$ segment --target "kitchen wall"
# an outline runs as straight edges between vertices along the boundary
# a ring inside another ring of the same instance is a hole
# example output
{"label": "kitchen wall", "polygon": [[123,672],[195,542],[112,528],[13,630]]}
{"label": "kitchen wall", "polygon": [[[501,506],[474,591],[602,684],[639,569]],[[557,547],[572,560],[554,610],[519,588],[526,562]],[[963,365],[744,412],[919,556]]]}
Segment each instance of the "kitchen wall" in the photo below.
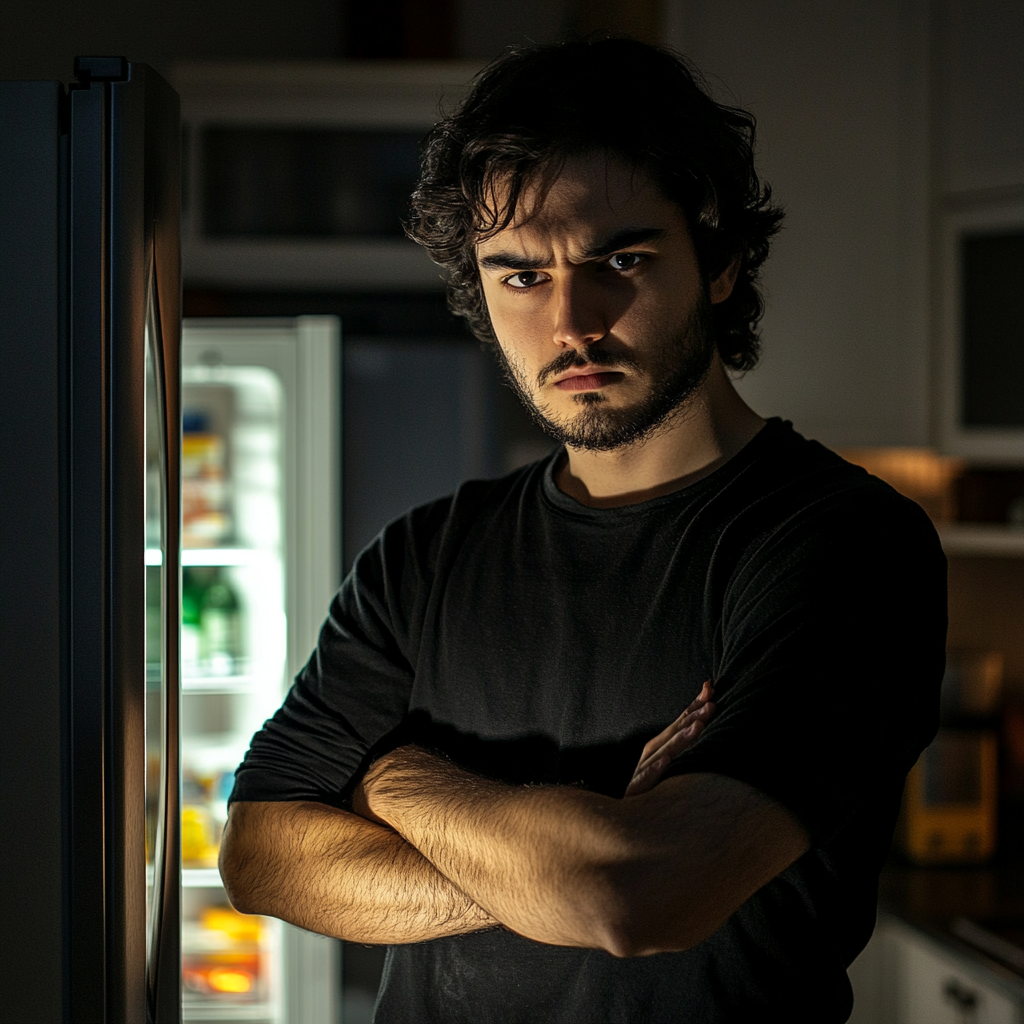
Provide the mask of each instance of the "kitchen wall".
{"label": "kitchen wall", "polygon": [[789,214],[764,274],[769,307],[764,320],[764,363],[741,383],[743,393],[760,412],[790,417],[799,429],[831,445],[920,445],[935,441],[934,396],[944,384],[935,378],[933,351],[937,331],[936,250],[938,231],[944,211],[993,198],[1024,195],[1024,6],[1005,0],[802,0],[667,0],[663,16],[666,40],[704,68],[719,98],[749,107],[760,120],[760,170]]}
{"label": "kitchen wall", "polygon": [[763,363],[740,384],[744,395],[763,414],[790,417],[798,429],[831,445],[922,445],[929,439],[928,380],[928,3],[917,0],[787,0],[690,0],[670,4],[669,41],[707,72],[718,99],[748,107],[758,117],[760,170],[788,214],[765,270],[768,309],[764,321]]}

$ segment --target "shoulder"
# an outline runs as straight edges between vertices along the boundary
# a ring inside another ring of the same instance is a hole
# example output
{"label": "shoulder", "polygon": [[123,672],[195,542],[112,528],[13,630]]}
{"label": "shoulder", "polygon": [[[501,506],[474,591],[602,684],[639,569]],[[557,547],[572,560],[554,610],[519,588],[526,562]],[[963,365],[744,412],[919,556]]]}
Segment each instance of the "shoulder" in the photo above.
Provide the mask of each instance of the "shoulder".
{"label": "shoulder", "polygon": [[938,542],[935,530],[929,518],[919,506],[886,483],[818,442],[805,438],[782,420],[771,420],[766,427],[761,449],[751,461],[751,479],[747,482],[753,501],[765,515],[765,522],[784,527],[802,523],[811,531],[841,529],[860,535],[875,533],[907,532]]}
{"label": "shoulder", "polygon": [[734,582],[743,585],[754,579],[777,578],[794,571],[834,579],[914,577],[944,587],[946,564],[936,530],[922,508],[884,482],[816,442],[805,439],[781,420],[770,421],[758,451],[751,453],[745,467],[738,473],[719,543],[735,569]]}

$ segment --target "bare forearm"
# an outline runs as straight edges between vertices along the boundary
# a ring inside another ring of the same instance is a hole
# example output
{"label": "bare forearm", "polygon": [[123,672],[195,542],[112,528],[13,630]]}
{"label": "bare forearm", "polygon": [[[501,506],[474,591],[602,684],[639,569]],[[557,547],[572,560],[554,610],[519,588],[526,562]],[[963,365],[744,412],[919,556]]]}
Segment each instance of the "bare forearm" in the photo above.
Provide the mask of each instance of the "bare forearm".
{"label": "bare forearm", "polygon": [[315,802],[253,803],[233,804],[222,845],[221,870],[232,903],[243,912],[272,915],[318,933],[357,942],[379,944],[411,943],[483,929],[498,923],[398,834],[351,813]]}
{"label": "bare forearm", "polygon": [[463,891],[508,927],[538,942],[603,949],[621,956],[688,948],[711,934],[739,905],[807,849],[807,835],[791,814],[744,784],[717,776],[675,778],[636,798],[616,800],[569,787],[515,787],[477,778],[421,750],[405,747],[375,763],[356,796],[368,813],[390,824]]}
{"label": "bare forearm", "polygon": [[441,872],[509,928],[537,942],[606,949],[605,923],[609,915],[609,866],[621,856],[625,848],[614,820],[616,805],[622,803],[589,792],[562,787],[513,787],[478,778],[415,748],[403,748],[375,764],[357,795],[356,809],[370,816],[377,815],[398,831]]}

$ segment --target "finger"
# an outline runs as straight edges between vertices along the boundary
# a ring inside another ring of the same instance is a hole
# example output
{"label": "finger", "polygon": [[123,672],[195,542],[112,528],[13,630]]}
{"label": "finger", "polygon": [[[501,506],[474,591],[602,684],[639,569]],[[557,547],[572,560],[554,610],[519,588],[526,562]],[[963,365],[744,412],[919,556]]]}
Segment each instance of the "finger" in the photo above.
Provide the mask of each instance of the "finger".
{"label": "finger", "polygon": [[699,711],[702,707],[711,702],[713,694],[713,687],[710,681],[705,681],[700,694],[679,717],[657,735],[646,743],[641,754],[641,760],[648,757],[673,735],[681,729],[685,727],[692,715]]}
{"label": "finger", "polygon": [[672,742],[674,738],[684,735],[691,725],[695,722],[706,724],[712,717],[716,709],[714,702],[710,701],[693,711],[687,713],[685,719],[681,718],[679,727],[672,731],[666,730],[646,746],[640,760],[638,767],[643,767],[648,760],[658,756],[666,745]]}
{"label": "finger", "polygon": [[688,717],[702,706],[713,699],[714,687],[709,679],[703,683],[700,693],[674,721],[664,729],[660,735],[666,736],[682,727]]}
{"label": "finger", "polygon": [[652,760],[644,769],[639,769],[634,775],[623,797],[637,796],[650,790],[660,781],[662,774],[669,762],[668,758]]}
{"label": "finger", "polygon": [[638,767],[638,771],[646,770],[649,765],[660,760],[671,760],[694,744],[702,732],[705,724],[699,719],[693,722],[668,740],[648,760]]}
{"label": "finger", "polygon": [[705,721],[697,719],[667,741],[658,753],[658,758],[666,758],[672,760],[685,750],[691,747],[703,732],[705,727]]}
{"label": "finger", "polygon": [[626,791],[625,796],[635,796],[654,788],[660,781],[664,773],[676,757],[695,743],[703,731],[706,719],[702,717],[694,717],[690,724],[668,739],[656,753],[639,765]]}

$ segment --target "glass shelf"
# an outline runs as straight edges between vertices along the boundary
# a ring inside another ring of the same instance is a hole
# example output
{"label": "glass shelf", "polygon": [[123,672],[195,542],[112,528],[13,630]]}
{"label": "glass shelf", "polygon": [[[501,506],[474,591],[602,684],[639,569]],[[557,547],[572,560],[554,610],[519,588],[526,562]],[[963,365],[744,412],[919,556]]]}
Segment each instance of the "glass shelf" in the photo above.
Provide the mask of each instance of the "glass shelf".
{"label": "glass shelf", "polygon": [[[236,547],[226,548],[201,548],[183,549],[181,563],[183,567],[196,566],[223,567],[254,565],[263,562],[278,561],[279,557],[275,552],[263,549]],[[147,548],[145,554],[145,564],[149,566],[158,566],[162,564],[162,552],[158,549]]]}
{"label": "glass shelf", "polygon": [[186,676],[182,679],[182,691],[210,694],[232,694],[251,693],[261,689],[264,685],[260,679],[251,675],[221,676]]}
{"label": "glass shelf", "polygon": [[204,1024],[213,1024],[213,1022],[235,1022],[247,1024],[257,1021],[261,1023],[276,1019],[276,1007],[271,1003],[256,1003],[236,1006],[216,1004],[198,1001],[184,1004],[182,1009],[183,1021],[187,1022],[194,1021]]}
{"label": "glass shelf", "polygon": [[222,888],[223,884],[218,868],[186,868],[182,869],[182,886],[188,888]]}

